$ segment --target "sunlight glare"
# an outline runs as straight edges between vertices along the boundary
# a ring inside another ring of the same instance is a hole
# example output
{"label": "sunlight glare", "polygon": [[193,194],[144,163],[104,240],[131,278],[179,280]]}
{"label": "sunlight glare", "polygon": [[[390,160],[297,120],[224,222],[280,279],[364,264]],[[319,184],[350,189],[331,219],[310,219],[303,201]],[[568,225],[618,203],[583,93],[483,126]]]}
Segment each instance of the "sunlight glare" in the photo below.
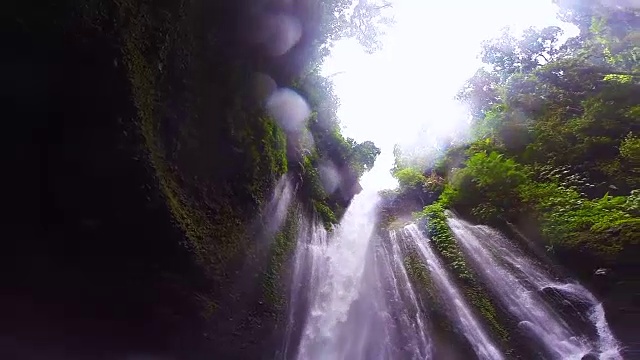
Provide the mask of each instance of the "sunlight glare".
{"label": "sunlight glare", "polygon": [[560,26],[568,33],[575,34],[575,30],[558,20],[556,16],[557,9],[550,0],[502,0],[429,2],[422,0],[394,0],[394,11],[396,22],[383,39],[384,46],[382,50],[372,55],[367,54],[355,40],[349,39],[338,42],[322,68],[325,75],[341,73],[333,77],[335,91],[341,102],[338,112],[345,135],[360,141],[370,140],[383,150],[373,169],[361,179],[362,187],[380,189],[396,187],[397,183],[389,172],[393,164],[393,144],[407,146],[427,142],[465,127],[468,123],[468,115],[463,107],[452,99],[459,89],[481,64],[478,58],[481,41],[497,36],[503,27],[508,26],[519,32],[530,26],[542,27],[552,25]]}

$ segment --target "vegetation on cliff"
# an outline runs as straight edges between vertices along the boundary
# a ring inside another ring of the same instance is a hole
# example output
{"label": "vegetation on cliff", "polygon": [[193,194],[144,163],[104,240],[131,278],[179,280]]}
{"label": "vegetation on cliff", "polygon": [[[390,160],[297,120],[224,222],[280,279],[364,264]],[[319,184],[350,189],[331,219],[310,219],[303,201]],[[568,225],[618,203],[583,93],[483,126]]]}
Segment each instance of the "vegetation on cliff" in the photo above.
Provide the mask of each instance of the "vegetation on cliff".
{"label": "vegetation on cliff", "polygon": [[440,202],[426,206],[420,215],[426,222],[426,231],[435,246],[435,250],[441,255],[445,263],[455,276],[458,282],[464,290],[464,292],[470,302],[482,316],[493,332],[503,343],[503,345],[507,345],[509,340],[509,334],[504,326],[504,322],[499,319],[496,305],[483,287],[479,283],[476,276],[467,264],[461,251],[446,221],[445,208]]}
{"label": "vegetation on cliff", "polygon": [[426,178],[436,176],[446,178],[446,183],[437,188],[437,194],[443,192],[440,203],[485,223],[511,222],[529,228],[539,228],[548,249],[559,254],[578,254],[591,260],[593,266],[625,265],[636,261],[630,254],[637,252],[640,239],[638,203],[638,155],[640,123],[640,77],[639,58],[640,14],[635,9],[610,7],[599,3],[558,1],[562,18],[578,27],[580,34],[561,43],[561,28],[528,29],[519,35],[506,31],[500,37],[484,42],[481,57],[485,64],[467,83],[457,97],[470,107],[473,118],[471,129],[473,141],[452,146],[439,158],[431,154],[430,165],[416,171],[401,153],[397,153],[395,173],[401,183],[424,183]]}
{"label": "vegetation on cliff", "polygon": [[[393,174],[400,186],[386,196],[395,199],[405,197],[418,198],[425,207],[418,215],[426,220],[427,231],[435,247],[463,287],[470,300],[500,337],[507,335],[508,323],[498,319],[495,306],[468,266],[446,223],[445,209],[452,209],[476,221],[501,227],[507,222],[514,224],[527,235],[539,240],[562,264],[584,276],[592,274],[596,267],[617,268],[619,279],[627,279],[638,262],[636,254],[640,248],[639,174],[640,90],[640,12],[627,7],[613,7],[597,2],[576,2],[559,0],[561,18],[578,27],[578,35],[563,42],[561,28],[526,29],[522,34],[515,34],[507,29],[500,37],[485,41],[481,55],[484,64],[458,94],[458,99],[468,106],[472,115],[470,139],[447,139],[448,146],[433,146],[442,150],[416,154],[396,148]],[[410,257],[407,263],[417,281],[429,284]]]}
{"label": "vegetation on cliff", "polygon": [[[233,340],[229,348],[251,350],[268,336],[247,331],[243,339],[233,338],[234,326],[219,309],[236,301],[237,272],[250,258],[252,270],[263,270],[266,284],[251,301],[260,302],[267,297],[275,307],[265,310],[259,306],[233,320],[241,325],[260,321],[262,332],[273,327],[261,314],[271,315],[278,304],[276,290],[295,235],[295,221],[290,214],[275,238],[273,251],[263,254],[252,241],[263,220],[260,215],[278,178],[288,173],[304,212],[317,213],[328,227],[337,222],[358,188],[358,178],[371,167],[380,150],[371,142],[358,143],[342,135],[336,112],[338,105],[330,80],[320,74],[320,66],[335,40],[354,36],[371,52],[380,45],[376,37],[390,21],[380,8],[349,0],[318,3],[308,7],[268,6],[248,1],[79,1],[72,0],[35,5],[29,2],[9,5],[9,64],[16,70],[7,83],[16,90],[11,99],[27,111],[24,124],[8,144],[19,143],[28,161],[12,161],[38,181],[23,193],[33,193],[36,201],[20,207],[42,209],[44,228],[32,245],[40,255],[21,245],[16,247],[16,258],[26,259],[10,273],[23,273],[29,286],[17,282],[16,288],[46,292],[50,303],[79,303],[79,313],[87,306],[113,307],[93,322],[118,320],[118,314],[139,314],[123,332],[114,327],[113,333],[151,344],[179,358],[194,358],[206,339],[220,335],[215,341]],[[303,125],[314,145],[303,150],[265,105],[266,92],[255,84],[260,74],[268,76],[278,89],[293,89],[311,110]],[[274,25],[274,13],[300,25],[300,37],[285,50],[277,49],[282,33],[261,26]],[[325,167],[333,169],[341,186],[328,187],[322,173]],[[122,350],[106,339],[103,345],[120,357]],[[197,309],[204,318],[222,320],[215,326],[201,323]],[[83,334],[87,326],[79,323],[68,327]],[[41,267],[51,270],[35,282],[31,273],[45,273]],[[31,263],[43,264],[25,269]]]}

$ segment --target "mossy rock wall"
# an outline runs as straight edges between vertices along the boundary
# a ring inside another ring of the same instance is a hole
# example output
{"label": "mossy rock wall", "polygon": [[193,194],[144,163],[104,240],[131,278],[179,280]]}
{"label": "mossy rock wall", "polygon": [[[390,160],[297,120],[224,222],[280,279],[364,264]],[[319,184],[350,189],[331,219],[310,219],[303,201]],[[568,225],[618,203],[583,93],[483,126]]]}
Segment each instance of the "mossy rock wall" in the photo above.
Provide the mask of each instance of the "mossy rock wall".
{"label": "mossy rock wall", "polygon": [[498,307],[487,292],[477,280],[477,276],[468,265],[447,224],[444,209],[437,204],[426,207],[424,212],[426,223],[424,225],[424,230],[432,241],[433,239],[434,248],[442,257],[445,263],[455,278],[458,285],[462,287],[464,293],[468,300],[482,317],[491,330],[492,334],[499,339],[504,346],[509,343],[509,333],[499,319]]}

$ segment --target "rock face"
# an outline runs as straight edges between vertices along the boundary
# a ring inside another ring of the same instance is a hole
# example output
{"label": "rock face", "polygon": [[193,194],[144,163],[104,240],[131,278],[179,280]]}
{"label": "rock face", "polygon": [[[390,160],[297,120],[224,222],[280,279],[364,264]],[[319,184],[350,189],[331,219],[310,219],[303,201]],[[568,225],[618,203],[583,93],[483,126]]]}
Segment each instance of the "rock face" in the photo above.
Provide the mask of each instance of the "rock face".
{"label": "rock face", "polygon": [[362,191],[362,187],[359,182],[357,176],[354,171],[350,169],[348,165],[344,165],[339,171],[340,179],[340,183],[337,191],[330,196],[334,198],[336,202],[345,208],[348,206],[355,195]]}

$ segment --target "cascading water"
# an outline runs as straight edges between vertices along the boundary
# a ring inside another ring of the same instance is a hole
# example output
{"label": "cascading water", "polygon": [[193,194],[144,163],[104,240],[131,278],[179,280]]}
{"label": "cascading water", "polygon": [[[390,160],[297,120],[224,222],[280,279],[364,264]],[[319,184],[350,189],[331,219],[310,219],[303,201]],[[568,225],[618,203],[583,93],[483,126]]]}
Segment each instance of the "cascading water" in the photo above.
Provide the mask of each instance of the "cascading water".
{"label": "cascading water", "polygon": [[[388,238],[378,237],[376,229],[379,196],[374,192],[363,191],[354,198],[340,224],[329,234],[319,222],[300,218],[296,248],[292,263],[288,315],[284,339],[278,358],[306,360],[324,360],[468,358],[474,354],[478,359],[497,360],[506,358],[486,330],[433,248],[429,240],[414,223],[390,232]],[[590,358],[621,359],[619,347],[607,323],[602,306],[588,290],[577,283],[559,280],[525,254],[497,231],[485,226],[475,226],[451,217],[448,222],[463,251],[489,289],[518,324],[518,328],[533,345],[525,358],[581,360],[586,355]],[[430,304],[416,290],[409,277],[405,263],[408,248],[416,250],[427,269],[438,304]],[[438,306],[437,316],[447,315],[458,335],[445,342],[429,323],[432,306]],[[274,223],[280,223],[284,207],[274,203]],[[290,186],[283,182],[282,195],[291,192]],[[465,340],[468,346],[458,342],[460,333]]]}
{"label": "cascading water", "polygon": [[302,226],[294,259],[287,331],[283,354],[285,358],[318,360],[363,359],[431,359],[431,344],[423,313],[402,263],[400,251],[396,244],[382,244],[375,234],[376,216],[378,197],[376,193],[363,191],[354,198],[341,223],[328,238],[324,229],[316,225]]}
{"label": "cascading water", "polygon": [[[299,330],[299,340],[295,340],[295,334],[290,335],[289,344],[297,344],[297,349],[293,350],[289,345],[286,356],[299,359],[352,359],[383,358],[386,350],[386,326],[374,326],[374,322],[385,319],[380,315],[384,301],[371,282],[367,281],[365,274],[366,263],[371,257],[370,244],[374,231],[377,194],[362,192],[354,198],[342,221],[330,239],[315,235],[308,242],[305,238],[300,239],[295,257],[294,279],[293,290],[300,292],[304,287],[305,303],[299,305],[304,308],[297,314],[293,314],[290,320],[302,324]],[[372,296],[361,296],[365,293]]]}
{"label": "cascading water", "polygon": [[[462,249],[495,295],[519,322],[522,330],[544,347],[548,356],[554,359],[582,359],[584,355],[598,353],[599,359],[621,359],[617,343],[607,324],[602,306],[588,290],[578,284],[560,281],[522,253],[506,238],[497,231],[485,226],[475,226],[455,217],[449,217],[448,223]],[[546,289],[551,289],[564,296],[567,301],[576,301],[587,304],[590,308],[589,320],[595,329],[597,340],[591,340],[585,331],[579,331],[567,323],[543,294]]]}
{"label": "cascading water", "polygon": [[263,229],[267,237],[271,238],[282,225],[285,219],[293,197],[294,190],[291,182],[289,176],[283,175],[276,184],[270,200],[262,212],[265,222]]}
{"label": "cascading water", "polygon": [[387,300],[388,308],[393,309],[394,319],[398,322],[397,329],[407,350],[408,358],[417,359],[427,359],[432,357],[432,348],[425,322],[425,317],[404,265],[403,256],[397,241],[396,234],[392,231],[390,235],[390,241],[389,245],[382,243],[378,248],[376,263],[381,265],[381,270],[378,275],[382,279],[387,280],[384,287],[388,295]]}
{"label": "cascading water", "polygon": [[451,281],[450,277],[442,263],[431,248],[429,241],[420,231],[414,223],[405,227],[402,232],[404,240],[412,243],[418,250],[421,256],[427,265],[436,288],[440,293],[443,298],[445,303],[449,304],[449,308],[450,315],[468,340],[470,344],[480,359],[495,360],[503,359],[503,356],[474,315],[455,284]]}

